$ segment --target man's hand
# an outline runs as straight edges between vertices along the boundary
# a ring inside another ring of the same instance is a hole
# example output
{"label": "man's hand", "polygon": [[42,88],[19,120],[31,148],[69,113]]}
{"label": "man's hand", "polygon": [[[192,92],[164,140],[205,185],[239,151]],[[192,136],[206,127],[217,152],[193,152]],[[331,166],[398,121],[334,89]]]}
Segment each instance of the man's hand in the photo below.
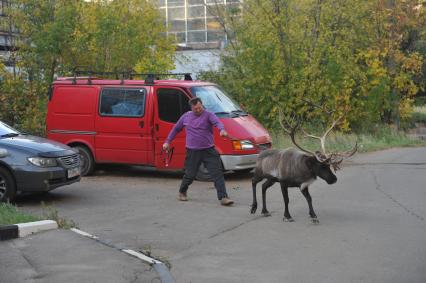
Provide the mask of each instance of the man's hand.
{"label": "man's hand", "polygon": [[228,133],[224,130],[221,130],[220,132],[220,136],[227,137],[228,137]]}
{"label": "man's hand", "polygon": [[170,147],[169,143],[164,143],[162,147],[164,149],[162,150],[168,151]]}

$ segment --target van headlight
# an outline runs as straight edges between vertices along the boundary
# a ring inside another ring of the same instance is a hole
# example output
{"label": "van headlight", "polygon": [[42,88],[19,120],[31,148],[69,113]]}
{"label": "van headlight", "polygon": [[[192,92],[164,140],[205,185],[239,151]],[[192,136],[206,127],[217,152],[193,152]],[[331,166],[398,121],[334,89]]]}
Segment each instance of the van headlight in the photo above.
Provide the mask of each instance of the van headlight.
{"label": "van headlight", "polygon": [[248,140],[235,140],[233,141],[232,142],[234,151],[235,150],[247,150],[254,149],[254,146],[252,142]]}
{"label": "van headlight", "polygon": [[30,163],[36,166],[43,167],[52,167],[57,166],[57,162],[55,158],[34,157],[31,157],[27,159]]}

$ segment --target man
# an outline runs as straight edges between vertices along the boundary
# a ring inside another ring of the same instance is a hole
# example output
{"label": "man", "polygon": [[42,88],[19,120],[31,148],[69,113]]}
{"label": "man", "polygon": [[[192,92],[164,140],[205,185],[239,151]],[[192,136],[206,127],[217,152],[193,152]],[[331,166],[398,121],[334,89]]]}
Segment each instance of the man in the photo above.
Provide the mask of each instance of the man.
{"label": "man", "polygon": [[217,197],[222,205],[228,206],[234,203],[228,196],[226,190],[224,176],[222,171],[221,162],[218,152],[214,149],[213,126],[220,130],[220,135],[225,137],[228,135],[224,128],[224,126],[216,116],[216,115],[204,109],[201,99],[196,97],[189,101],[192,111],[189,111],[182,115],[169,134],[163,145],[163,150],[169,150],[170,144],[176,135],[185,127],[186,129],[186,148],[185,171],[179,191],[179,201],[187,201],[187,191],[189,186],[194,180],[200,164],[203,163],[213,180],[217,191]]}

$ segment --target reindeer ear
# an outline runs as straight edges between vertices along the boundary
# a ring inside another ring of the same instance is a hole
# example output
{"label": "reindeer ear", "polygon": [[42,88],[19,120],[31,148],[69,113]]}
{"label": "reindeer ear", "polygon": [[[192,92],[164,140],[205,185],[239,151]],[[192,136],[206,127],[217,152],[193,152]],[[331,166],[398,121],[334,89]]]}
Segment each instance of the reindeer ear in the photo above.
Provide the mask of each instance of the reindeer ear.
{"label": "reindeer ear", "polygon": [[308,168],[312,168],[318,163],[320,162],[316,159],[316,157],[314,156],[307,156],[305,162]]}

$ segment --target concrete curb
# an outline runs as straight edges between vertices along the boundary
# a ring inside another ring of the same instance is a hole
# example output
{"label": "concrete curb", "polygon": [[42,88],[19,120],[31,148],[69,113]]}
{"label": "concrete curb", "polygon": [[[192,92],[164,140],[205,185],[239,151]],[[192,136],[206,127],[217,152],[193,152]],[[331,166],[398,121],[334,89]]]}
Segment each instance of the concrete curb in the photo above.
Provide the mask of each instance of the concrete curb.
{"label": "concrete curb", "polygon": [[105,241],[96,236],[75,228],[71,228],[70,230],[80,235],[91,239],[111,248],[113,248],[129,255],[137,258],[148,264],[154,268],[159,275],[161,283],[175,283],[175,281],[166,265],[162,262],[139,252],[130,249],[122,248]]}
{"label": "concrete curb", "polygon": [[0,240],[7,240],[16,238],[20,237],[24,237],[29,235],[43,231],[58,229],[58,225],[56,221],[50,220],[41,220],[43,221],[38,221],[25,223],[21,223],[13,225],[0,226]]}

